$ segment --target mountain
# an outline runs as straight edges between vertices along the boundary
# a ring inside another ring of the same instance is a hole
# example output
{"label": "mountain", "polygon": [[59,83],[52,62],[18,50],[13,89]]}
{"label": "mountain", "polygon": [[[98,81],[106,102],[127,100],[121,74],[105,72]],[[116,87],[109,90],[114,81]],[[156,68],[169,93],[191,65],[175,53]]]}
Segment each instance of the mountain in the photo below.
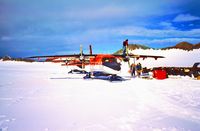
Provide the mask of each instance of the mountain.
{"label": "mountain", "polygon": [[3,61],[8,61],[13,59],[9,56],[7,55],[1,58]]}
{"label": "mountain", "polygon": [[[162,50],[173,49],[180,49],[189,51],[195,49],[200,49],[200,43],[196,44],[192,44],[188,42],[182,41],[184,42],[181,42],[179,43],[174,46],[167,47],[163,48],[159,48]],[[129,44],[128,47],[129,50],[142,49],[149,49],[151,48],[144,45],[138,44]],[[114,53],[115,54],[122,54],[122,49],[119,50]]]}
{"label": "mountain", "polygon": [[[162,49],[162,50],[169,49],[178,49],[189,50],[187,51],[193,50],[195,45],[192,44],[188,42],[181,42],[179,43],[174,46],[163,48]],[[197,49],[196,47],[195,49]]]}
{"label": "mountain", "polygon": [[142,49],[149,49],[151,48],[144,45],[138,44],[129,44],[128,47],[129,50]]}
{"label": "mountain", "polygon": [[[10,56],[7,55],[3,57],[0,57],[0,60],[5,61],[21,61],[30,62],[34,62],[34,60],[25,58],[13,58]],[[0,129],[0,131],[1,131],[1,130]]]}
{"label": "mountain", "polygon": [[196,44],[193,46],[193,49],[200,49],[200,43]]}
{"label": "mountain", "polygon": [[[128,47],[129,50],[142,49],[150,49],[150,47],[144,45],[138,44],[129,44]],[[122,49],[121,49],[117,51],[113,54],[122,54],[123,50],[122,52]]]}
{"label": "mountain", "polygon": [[174,46],[174,48],[186,50],[192,50],[193,48],[193,44],[186,42],[182,42],[178,43],[178,44]]}

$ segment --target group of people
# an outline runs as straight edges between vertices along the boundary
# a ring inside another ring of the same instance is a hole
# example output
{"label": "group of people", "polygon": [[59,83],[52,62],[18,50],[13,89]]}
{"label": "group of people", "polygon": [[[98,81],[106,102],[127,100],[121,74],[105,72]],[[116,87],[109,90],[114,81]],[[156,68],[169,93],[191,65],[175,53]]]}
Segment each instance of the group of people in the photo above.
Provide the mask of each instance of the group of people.
{"label": "group of people", "polygon": [[136,76],[140,77],[140,76],[142,72],[142,67],[141,63],[136,64],[135,66],[134,62],[132,65],[131,63],[131,71],[130,69],[131,73],[131,76]]}

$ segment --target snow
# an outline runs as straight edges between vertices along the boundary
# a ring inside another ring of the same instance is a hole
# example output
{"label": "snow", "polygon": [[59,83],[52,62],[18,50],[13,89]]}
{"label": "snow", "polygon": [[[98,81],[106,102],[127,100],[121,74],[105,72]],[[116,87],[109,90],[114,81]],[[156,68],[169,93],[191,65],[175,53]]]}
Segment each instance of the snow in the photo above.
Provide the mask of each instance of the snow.
{"label": "snow", "polygon": [[[189,77],[171,78],[163,80],[150,80],[138,78],[133,78],[129,80],[120,82],[112,82],[101,80],[82,80],[83,75],[77,74],[66,74],[70,69],[59,64],[51,63],[32,63],[8,61],[4,62],[0,61],[0,131],[181,131],[187,131],[189,130],[196,131],[200,130],[200,81],[194,79]],[[194,50],[194,56],[198,62],[199,60]],[[181,66],[181,62],[176,61],[177,65]],[[175,61],[170,60],[170,65]],[[187,61],[183,64],[187,66]],[[193,65],[193,63],[189,63],[188,65]]]}
{"label": "snow", "polygon": [[158,50],[149,49],[145,50],[141,49],[135,49],[137,50],[129,51],[129,53],[144,55],[154,55],[163,56],[166,58],[160,59],[155,60],[154,58],[148,58],[144,60],[140,60],[136,62],[140,62],[143,66],[152,67],[161,67],[159,66],[168,67],[191,67],[196,62],[200,62],[200,49],[195,49],[192,51],[188,51],[179,49],[161,50],[160,49]]}

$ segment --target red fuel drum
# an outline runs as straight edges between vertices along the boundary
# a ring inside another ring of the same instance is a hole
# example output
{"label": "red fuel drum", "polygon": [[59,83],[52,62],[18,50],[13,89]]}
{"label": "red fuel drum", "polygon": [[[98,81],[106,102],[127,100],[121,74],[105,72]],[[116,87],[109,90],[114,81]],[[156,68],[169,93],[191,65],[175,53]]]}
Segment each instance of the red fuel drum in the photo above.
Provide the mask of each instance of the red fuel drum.
{"label": "red fuel drum", "polygon": [[153,73],[153,77],[160,80],[165,79],[167,78],[167,74],[165,70],[161,70],[157,69],[158,70],[154,70]]}

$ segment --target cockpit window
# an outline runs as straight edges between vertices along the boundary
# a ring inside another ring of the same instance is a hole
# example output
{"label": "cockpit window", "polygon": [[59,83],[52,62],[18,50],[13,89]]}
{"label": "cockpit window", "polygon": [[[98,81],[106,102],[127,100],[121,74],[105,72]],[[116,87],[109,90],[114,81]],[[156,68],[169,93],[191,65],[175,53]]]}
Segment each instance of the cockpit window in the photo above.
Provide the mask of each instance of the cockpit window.
{"label": "cockpit window", "polygon": [[116,59],[114,58],[104,58],[103,57],[102,62],[116,62]]}

